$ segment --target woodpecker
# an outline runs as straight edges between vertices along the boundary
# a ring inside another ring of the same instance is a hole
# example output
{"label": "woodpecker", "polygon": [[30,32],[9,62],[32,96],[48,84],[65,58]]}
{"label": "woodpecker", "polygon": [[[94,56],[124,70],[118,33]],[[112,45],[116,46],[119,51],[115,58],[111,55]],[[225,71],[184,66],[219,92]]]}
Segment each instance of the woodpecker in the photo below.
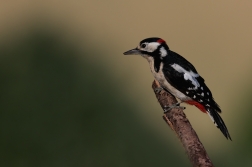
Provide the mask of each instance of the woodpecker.
{"label": "woodpecker", "polygon": [[[177,98],[180,99],[181,102],[170,107],[170,109],[178,105],[182,102],[195,106],[204,113],[208,114],[214,123],[221,131],[226,138],[231,140],[231,137],[226,126],[224,122],[218,113],[221,113],[221,110],[219,106],[214,100],[211,92],[204,82],[204,80],[198,73],[193,65],[183,57],[177,53],[171,50],[163,39],[154,37],[142,40],[138,46],[134,49],[124,52],[124,55],[140,55],[145,58],[148,62],[152,73],[154,77],[159,83],[161,85],[161,89],[168,91]],[[170,110],[169,109],[164,111],[166,112]]]}

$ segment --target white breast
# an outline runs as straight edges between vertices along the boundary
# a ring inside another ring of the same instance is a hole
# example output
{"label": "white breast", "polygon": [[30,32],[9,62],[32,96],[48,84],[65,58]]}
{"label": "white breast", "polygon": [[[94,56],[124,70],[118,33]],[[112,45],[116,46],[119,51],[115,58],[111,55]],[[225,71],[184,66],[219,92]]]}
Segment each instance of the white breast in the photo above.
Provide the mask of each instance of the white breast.
{"label": "white breast", "polygon": [[144,57],[148,60],[150,67],[151,71],[155,79],[159,82],[162,87],[166,89],[172,94],[176,97],[183,101],[189,100],[191,99],[184,94],[175,88],[166,80],[164,75],[162,71],[163,69],[163,63],[161,62],[160,68],[158,72],[158,74],[154,69],[154,59],[151,57]]}

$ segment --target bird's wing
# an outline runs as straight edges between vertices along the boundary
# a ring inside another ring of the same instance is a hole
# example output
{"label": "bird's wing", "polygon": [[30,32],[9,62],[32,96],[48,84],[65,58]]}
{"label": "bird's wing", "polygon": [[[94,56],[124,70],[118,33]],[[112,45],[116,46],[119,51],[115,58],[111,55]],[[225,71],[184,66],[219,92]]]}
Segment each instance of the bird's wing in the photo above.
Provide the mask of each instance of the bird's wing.
{"label": "bird's wing", "polygon": [[182,67],[175,63],[171,63],[173,64],[168,64],[163,67],[163,72],[166,79],[171,85],[184,94],[189,97],[193,100],[198,102],[203,105],[207,107],[213,107],[218,111],[220,112],[219,106],[217,104],[213,99],[212,94],[208,87],[206,85],[203,78],[197,73],[195,69],[193,70],[187,70],[191,68],[189,67]]}

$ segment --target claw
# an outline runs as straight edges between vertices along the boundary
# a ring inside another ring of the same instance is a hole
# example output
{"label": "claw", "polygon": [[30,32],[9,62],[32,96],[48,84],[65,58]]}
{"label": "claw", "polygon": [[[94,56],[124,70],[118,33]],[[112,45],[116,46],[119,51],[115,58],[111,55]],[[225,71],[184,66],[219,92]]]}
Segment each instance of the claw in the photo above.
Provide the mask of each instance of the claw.
{"label": "claw", "polygon": [[169,112],[171,109],[176,108],[180,108],[185,109],[185,107],[181,106],[180,105],[181,102],[178,102],[174,104],[169,106],[164,106],[164,113]]}
{"label": "claw", "polygon": [[162,87],[158,87],[154,90],[156,94],[157,92],[158,94],[164,89]]}

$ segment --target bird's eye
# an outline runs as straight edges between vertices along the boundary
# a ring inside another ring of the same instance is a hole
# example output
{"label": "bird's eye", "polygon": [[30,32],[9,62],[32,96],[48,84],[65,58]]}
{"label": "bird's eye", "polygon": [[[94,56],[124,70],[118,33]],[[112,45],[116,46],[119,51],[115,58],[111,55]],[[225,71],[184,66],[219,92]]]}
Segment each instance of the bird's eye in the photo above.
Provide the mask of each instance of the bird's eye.
{"label": "bird's eye", "polygon": [[146,46],[146,44],[141,44],[141,48],[145,48]]}

